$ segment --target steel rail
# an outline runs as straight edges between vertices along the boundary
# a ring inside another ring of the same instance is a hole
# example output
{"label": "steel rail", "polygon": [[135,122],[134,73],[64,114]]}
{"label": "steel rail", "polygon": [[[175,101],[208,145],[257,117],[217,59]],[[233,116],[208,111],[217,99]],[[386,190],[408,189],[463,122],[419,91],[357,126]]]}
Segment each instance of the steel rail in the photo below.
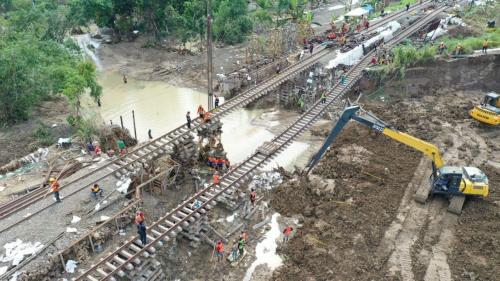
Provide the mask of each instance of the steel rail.
{"label": "steel rail", "polygon": [[[334,88],[330,91],[324,104],[318,101],[298,118],[286,129],[273,139],[270,143],[275,145],[275,149],[267,153],[258,150],[236,167],[222,177],[220,185],[216,186],[212,185],[205,188],[198,192],[148,227],[148,238],[150,242],[142,248],[136,236],[132,237],[110,254],[91,267],[76,279],[93,281],[102,280],[116,280],[112,275],[126,276],[122,269],[127,266],[129,271],[134,268],[132,263],[141,264],[140,256],[147,257],[156,251],[155,246],[161,247],[165,243],[169,241],[186,227],[215,206],[215,200],[220,196],[232,196],[233,192],[258,169],[274,158],[291,144],[293,140],[313,124],[323,113],[329,107],[339,102],[341,97],[360,79],[362,70],[368,66],[370,58],[374,50],[362,58],[360,62],[349,70],[347,74],[350,79],[348,84],[344,85],[337,83]],[[437,9],[419,20],[411,27],[404,30],[386,43],[387,47],[392,47],[418,30],[447,7]],[[190,207],[198,200],[202,202],[201,207],[197,209]]]}
{"label": "steel rail", "polygon": [[[82,185],[82,187],[64,196],[67,198],[77,193],[89,185],[106,177],[112,174],[119,174],[124,170],[134,170],[138,168],[133,166],[139,163],[146,163],[145,159],[155,155],[164,153],[167,149],[165,147],[203,125],[198,117],[193,120],[193,129],[188,129],[186,125],[182,125],[167,133],[149,142],[138,146],[128,153],[113,160],[100,167],[62,185],[61,189],[67,186],[75,183],[101,170],[108,169],[110,170],[102,176],[94,178]],[[291,78],[296,74],[311,66],[316,61],[328,53],[324,48],[318,50],[311,56],[306,57],[305,59],[289,66],[284,69],[281,74],[269,77],[255,87],[245,91],[239,95],[220,106],[217,110],[212,110],[211,113],[218,117],[227,114],[236,108],[243,106],[264,95],[278,86],[283,82]],[[46,195],[43,190],[37,190],[31,194],[12,201],[7,205],[0,206],[0,220],[42,199]],[[392,20],[399,17],[404,14],[428,6],[432,2],[428,1],[423,3],[412,6],[409,11],[402,11],[391,13],[361,32],[362,33],[370,32]],[[52,205],[49,205],[0,230],[0,234],[13,226],[28,219]],[[269,67],[267,65],[262,69],[256,71],[258,72]]]}
{"label": "steel rail", "polygon": [[[149,159],[160,154],[165,154],[177,142],[182,138],[187,138],[191,132],[195,132],[199,128],[205,126],[201,119],[198,117],[193,120],[191,130],[184,124],[169,132],[153,140],[138,147],[124,155],[117,158],[106,164],[61,185],[61,190],[65,187],[79,182],[81,187],[63,195],[67,198],[79,192],[93,183],[103,179],[110,175],[122,172],[125,170],[132,171],[139,169]],[[309,56],[295,64],[289,66],[283,70],[280,74],[270,77],[254,87],[229,100],[217,108],[211,111],[214,120],[228,114],[233,111],[250,103],[278,87],[283,82],[295,76],[316,63],[321,58],[330,52],[324,48]],[[52,202],[47,206],[31,213],[12,224],[0,230],[1,233],[26,220],[27,220],[56,203]],[[106,170],[104,174],[96,177],[94,173]],[[38,199],[46,194],[39,194]],[[30,206],[25,204],[23,207]],[[38,200],[32,199],[33,202]]]}

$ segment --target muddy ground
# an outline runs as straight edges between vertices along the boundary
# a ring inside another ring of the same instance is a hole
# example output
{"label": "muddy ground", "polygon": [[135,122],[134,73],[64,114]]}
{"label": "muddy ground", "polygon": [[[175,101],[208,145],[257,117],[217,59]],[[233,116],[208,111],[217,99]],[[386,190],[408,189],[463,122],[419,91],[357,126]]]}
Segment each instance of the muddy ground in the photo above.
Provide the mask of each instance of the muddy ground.
{"label": "muddy ground", "polygon": [[392,100],[389,104],[364,100],[365,107],[398,128],[426,140],[436,143],[444,153],[444,159],[450,164],[478,166],[490,177],[490,196],[485,199],[473,199],[466,201],[462,216],[458,217],[446,211],[448,200],[439,197],[433,198],[423,205],[414,202],[411,197],[419,185],[426,184],[430,163],[417,152],[356,124],[350,124],[339,137],[313,173],[325,179],[335,179],[335,189],[320,187],[314,182],[291,181],[278,188],[271,203],[277,211],[286,216],[302,214],[304,218],[304,226],[288,246],[279,248],[287,263],[273,275],[273,280],[495,280],[500,272],[498,261],[500,250],[498,227],[500,204],[498,191],[500,169],[499,165],[500,131],[495,128],[486,128],[469,119],[467,112],[475,102],[479,101],[484,92],[476,90],[466,91],[449,91],[443,90],[415,93],[403,100],[398,97],[401,93],[387,91],[385,100]]}
{"label": "muddy ground", "polygon": [[24,156],[34,151],[38,148],[44,146],[39,143],[39,139],[35,136],[35,132],[42,124],[46,126],[51,136],[50,138],[55,142],[60,137],[70,137],[71,131],[67,123],[66,118],[72,109],[64,99],[59,98],[54,100],[42,102],[41,105],[34,109],[30,120],[11,125],[0,129],[0,166],[7,164],[11,160]]}

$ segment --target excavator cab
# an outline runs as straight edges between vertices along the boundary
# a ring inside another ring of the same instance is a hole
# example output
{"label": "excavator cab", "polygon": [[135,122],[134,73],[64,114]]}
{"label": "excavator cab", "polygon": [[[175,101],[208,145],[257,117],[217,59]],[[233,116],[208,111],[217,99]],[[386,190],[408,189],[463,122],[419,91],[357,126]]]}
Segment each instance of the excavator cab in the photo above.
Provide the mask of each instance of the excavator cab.
{"label": "excavator cab", "polygon": [[432,193],[445,194],[459,194],[460,187],[462,179],[462,171],[459,167],[449,166],[445,166],[436,171],[436,175],[433,179],[433,185],[432,183],[433,188]]}
{"label": "excavator cab", "polygon": [[474,107],[470,112],[470,116],[479,121],[486,124],[493,125],[500,125],[500,95],[491,91],[490,93],[486,94],[482,101],[480,105]]}

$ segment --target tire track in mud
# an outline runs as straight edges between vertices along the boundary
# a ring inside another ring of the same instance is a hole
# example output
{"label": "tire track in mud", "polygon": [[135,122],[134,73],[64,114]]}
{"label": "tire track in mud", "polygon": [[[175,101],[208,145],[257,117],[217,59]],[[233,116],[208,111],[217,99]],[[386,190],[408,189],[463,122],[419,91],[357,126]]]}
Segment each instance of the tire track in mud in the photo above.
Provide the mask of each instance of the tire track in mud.
{"label": "tire track in mud", "polygon": [[[457,216],[445,211],[449,201],[435,198],[423,206],[413,200],[413,195],[420,186],[429,184],[428,179],[431,173],[429,160],[423,157],[417,168],[401,202],[396,219],[385,233],[382,245],[386,246],[390,256],[388,262],[389,272],[394,275],[400,274],[404,281],[415,281],[414,265],[418,262],[412,255],[412,248],[422,248],[431,246],[431,256],[426,266],[424,280],[432,280],[451,281],[451,272],[446,258],[450,250],[453,239],[453,227],[457,220]],[[463,147],[464,139],[463,135],[450,127],[449,134],[440,134],[444,136],[452,136],[451,146],[447,146],[445,160],[458,159],[459,147]],[[429,223],[428,227],[434,231],[426,231],[423,239],[419,239],[420,234],[427,222]],[[440,144],[444,142],[442,136],[432,142]],[[439,237],[436,244],[432,246],[433,237]],[[416,245],[417,241],[423,245]]]}
{"label": "tire track in mud", "polygon": [[[454,239],[455,226],[458,221],[458,216],[450,213],[444,209],[441,213],[440,219],[434,219],[432,222],[436,224],[436,228],[441,230],[438,242],[432,248],[432,257],[429,262],[424,278],[425,281],[432,281],[436,280],[443,281],[452,281],[452,274],[447,259],[448,256],[451,252]],[[454,144],[452,149],[448,151],[447,156],[454,155],[454,159],[458,159],[458,161],[467,161],[462,164],[479,167],[486,161],[488,152],[486,142],[481,138],[475,135],[470,129],[463,125],[457,125],[452,131]],[[470,149],[465,148],[466,154],[472,156],[460,160],[458,148],[466,146],[470,147],[473,143],[476,146],[471,149],[475,149],[479,153],[473,157]]]}

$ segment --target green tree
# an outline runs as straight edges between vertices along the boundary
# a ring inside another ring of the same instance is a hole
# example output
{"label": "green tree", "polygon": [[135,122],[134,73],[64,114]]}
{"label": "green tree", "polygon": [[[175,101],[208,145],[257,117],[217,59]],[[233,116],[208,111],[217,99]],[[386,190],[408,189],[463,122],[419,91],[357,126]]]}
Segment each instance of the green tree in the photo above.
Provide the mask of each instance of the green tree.
{"label": "green tree", "polygon": [[0,122],[12,122],[29,118],[31,109],[44,99],[50,96],[63,93],[71,99],[75,97],[77,98],[87,91],[97,100],[101,93],[101,89],[96,80],[95,66],[90,62],[84,61],[83,57],[75,43],[63,38],[72,24],[65,15],[68,11],[65,6],[59,6],[55,0],[42,0],[35,2],[29,1],[29,5],[24,5],[23,0],[13,0],[11,4],[11,9],[6,12],[4,19],[7,23],[5,27],[0,30],[0,76],[2,80],[0,84]]}
{"label": "green tree", "polygon": [[247,2],[244,0],[218,0],[216,7],[217,9],[214,15],[213,27],[214,35],[217,40],[232,44],[239,43],[245,40],[246,36],[252,31],[253,24],[247,14]]}

